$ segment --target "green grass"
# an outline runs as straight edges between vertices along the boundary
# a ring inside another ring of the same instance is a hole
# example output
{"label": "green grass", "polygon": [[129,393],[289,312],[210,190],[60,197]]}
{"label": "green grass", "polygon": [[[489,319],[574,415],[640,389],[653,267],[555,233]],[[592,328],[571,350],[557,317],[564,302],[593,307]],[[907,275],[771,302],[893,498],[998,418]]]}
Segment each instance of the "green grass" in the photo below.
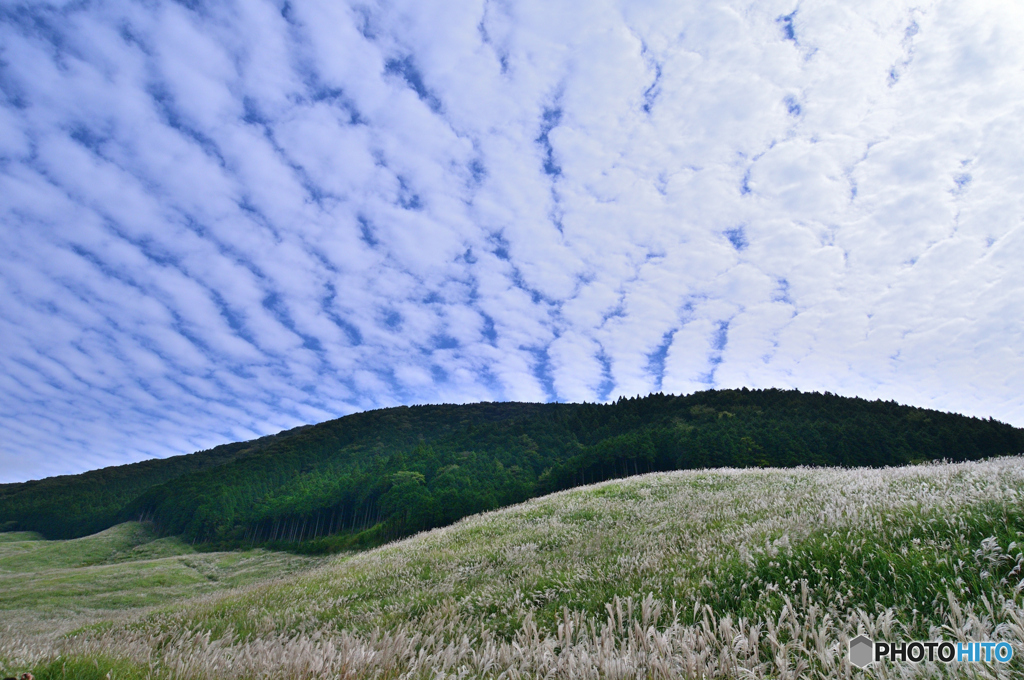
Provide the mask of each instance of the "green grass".
{"label": "green grass", "polygon": [[175,538],[158,539],[149,526],[135,522],[128,522],[87,537],[64,541],[45,541],[32,534],[13,534],[17,538],[0,541],[0,574],[13,573],[34,573],[47,570],[72,568],[183,554],[194,552]]}
{"label": "green grass", "polygon": [[[827,503],[830,491],[811,474],[776,471],[728,478],[712,474],[646,477],[560,494],[488,515],[349,559],[331,570],[222,601],[208,610],[199,609],[187,615],[189,627],[259,633],[246,614],[256,606],[275,621],[274,630],[296,632],[311,618],[352,630],[368,631],[423,619],[439,609],[452,608],[470,619],[482,619],[505,637],[513,635],[528,612],[542,628],[555,629],[565,608],[601,619],[610,600],[652,593],[664,602],[701,600],[719,614],[754,617],[777,613],[800,581],[852,591],[854,596],[837,599],[845,607],[896,607],[899,613],[934,612],[957,577],[968,576],[978,594],[980,566],[971,574],[954,566],[961,558],[974,566],[973,555],[987,536],[994,536],[1004,549],[1024,525],[1021,514],[991,504],[939,509],[923,514],[906,507],[875,508],[871,525],[884,529],[876,535],[843,523],[818,531],[805,521]],[[737,546],[775,541],[784,534],[790,540],[780,556],[768,552],[744,559]],[[773,498],[760,503],[736,502],[761,496],[769,479]],[[947,557],[943,565],[922,561],[938,551]],[[1004,509],[1010,520],[992,518]],[[902,491],[902,480],[889,491]],[[711,538],[713,551],[702,545]],[[920,547],[913,542],[927,535]]]}
{"label": "green grass", "polygon": [[46,618],[64,618],[69,616],[146,609],[274,578],[287,576],[320,563],[321,559],[258,550],[245,552],[198,552],[175,537],[157,538],[150,526],[129,521],[88,537],[62,541],[47,541],[28,533],[0,534],[0,611],[27,613]]}
{"label": "green grass", "polygon": [[57,659],[33,668],[33,673],[36,680],[127,680],[151,678],[151,671],[146,664],[132,662],[103,655],[83,655],[72,659]]}
{"label": "green grass", "polygon": [[[73,669],[76,677],[173,678],[302,677],[304,664],[322,663],[338,676],[363,663],[353,677],[428,677],[445,664],[515,664],[524,677],[573,674],[545,664],[574,653],[578,668],[631,663],[637,677],[662,677],[657,662],[677,666],[671,677],[790,677],[787,668],[804,667],[812,678],[849,677],[844,642],[861,629],[881,639],[981,639],[998,636],[1024,643],[1024,553],[1024,459],[879,470],[730,470],[648,475],[565,492],[479,516],[370,551],[321,559],[269,552],[200,553],[172,539],[157,539],[147,527],[131,523],[76,541],[48,542],[29,536],[0,541],[0,609],[54,619],[69,611],[81,612],[85,624],[70,638],[50,637],[38,655],[27,665],[4,659],[0,642],[0,671],[30,668],[42,679]],[[1024,646],[1010,666],[985,670],[992,678],[1024,677]],[[162,659],[159,669],[140,659]],[[972,677],[958,670],[948,677]]]}
{"label": "green grass", "polygon": [[966,601],[977,601],[1000,590],[1008,595],[1020,581],[1020,551],[1024,542],[1024,507],[987,502],[950,512],[946,509],[926,511],[907,510],[886,516],[885,521],[867,530],[856,527],[840,527],[815,531],[777,556],[760,555],[750,564],[736,558],[722,568],[716,578],[701,587],[700,595],[720,616],[727,613],[753,618],[780,611],[786,596],[798,598],[800,587],[828,595],[841,610],[887,608],[909,625],[909,631],[920,640],[929,637],[928,622],[946,607],[950,591]]}
{"label": "green grass", "polygon": [[5,532],[0,534],[0,544],[12,542],[16,542],[20,543],[37,540],[42,540],[42,538],[37,532]]}

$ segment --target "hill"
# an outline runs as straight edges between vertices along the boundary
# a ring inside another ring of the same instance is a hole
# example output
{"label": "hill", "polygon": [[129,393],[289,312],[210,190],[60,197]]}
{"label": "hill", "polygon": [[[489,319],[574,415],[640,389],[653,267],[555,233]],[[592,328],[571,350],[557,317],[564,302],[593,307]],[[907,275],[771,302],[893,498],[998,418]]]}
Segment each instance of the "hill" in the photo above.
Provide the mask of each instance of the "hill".
{"label": "hill", "polygon": [[193,596],[287,576],[321,563],[325,559],[258,550],[241,552],[198,552],[175,537],[158,537],[150,524],[127,522],[83,538],[49,541],[29,532],[0,533],[0,638],[11,637],[14,630],[22,637],[39,631],[62,633],[99,619],[115,618],[125,612],[141,612],[157,606],[180,602]]}
{"label": "hill", "polygon": [[701,392],[682,397],[658,394],[606,404],[531,404],[507,403],[403,407],[366,412],[244,443],[234,444],[193,455],[112,468],[80,475],[0,487],[0,527],[38,532],[51,539],[79,536],[131,519],[151,520],[162,535],[175,535],[209,549],[265,546],[309,552],[326,552],[365,547],[561,489],[646,472],[713,467],[884,466],[941,459],[959,461],[1024,452],[1024,431],[1002,423],[884,402],[794,391],[745,389]]}
{"label": "hill", "polygon": [[[156,611],[134,608],[117,617],[100,615],[74,635],[0,634],[0,670],[11,673],[31,669],[38,678],[269,678],[332,677],[653,678],[1018,678],[1024,676],[1024,655],[1016,654],[1010,663],[881,663],[861,672],[850,668],[846,643],[858,633],[893,642],[921,639],[1006,641],[1019,650],[1024,643],[1022,580],[1024,529],[1024,457],[882,469],[722,469],[649,474],[572,489],[474,517],[372,550],[337,557],[296,575],[174,603]],[[144,586],[133,583],[118,593],[125,600]]]}
{"label": "hill", "polygon": [[278,437],[289,436],[293,430],[251,441],[227,444],[196,453],[109,467],[74,475],[65,475],[20,483],[0,484],[0,531],[12,531],[21,526],[26,530],[40,531],[52,539],[85,536],[109,527],[120,521],[126,505],[148,488],[172,480],[185,474],[219,466],[261,449]]}

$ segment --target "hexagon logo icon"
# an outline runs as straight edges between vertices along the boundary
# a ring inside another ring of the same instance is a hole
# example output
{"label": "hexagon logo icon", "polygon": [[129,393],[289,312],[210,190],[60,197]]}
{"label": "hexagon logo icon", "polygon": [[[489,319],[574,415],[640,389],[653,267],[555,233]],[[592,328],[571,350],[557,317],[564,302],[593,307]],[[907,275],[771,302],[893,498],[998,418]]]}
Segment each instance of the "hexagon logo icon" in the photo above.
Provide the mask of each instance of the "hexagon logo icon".
{"label": "hexagon logo icon", "polygon": [[863,634],[849,641],[849,656],[851,664],[859,668],[864,668],[873,662],[873,652],[874,642]]}

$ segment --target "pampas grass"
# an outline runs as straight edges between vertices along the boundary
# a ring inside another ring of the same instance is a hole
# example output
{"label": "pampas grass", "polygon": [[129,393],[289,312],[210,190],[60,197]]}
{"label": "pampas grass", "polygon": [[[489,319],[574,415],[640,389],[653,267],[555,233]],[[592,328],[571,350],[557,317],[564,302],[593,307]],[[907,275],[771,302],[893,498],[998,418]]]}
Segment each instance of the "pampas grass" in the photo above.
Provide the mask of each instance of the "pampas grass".
{"label": "pampas grass", "polygon": [[[9,672],[32,668],[41,679],[87,668],[116,677],[176,678],[610,678],[1024,678],[1024,602],[1022,598],[1024,458],[1014,457],[981,462],[884,469],[715,470],[652,474],[575,489],[482,515],[361,554],[346,555],[297,577],[190,600],[169,608],[66,634],[57,631],[29,635],[0,627],[0,667]],[[847,642],[860,633],[879,640],[1006,640],[1018,654],[1010,664],[885,663],[862,671],[849,666]]]}

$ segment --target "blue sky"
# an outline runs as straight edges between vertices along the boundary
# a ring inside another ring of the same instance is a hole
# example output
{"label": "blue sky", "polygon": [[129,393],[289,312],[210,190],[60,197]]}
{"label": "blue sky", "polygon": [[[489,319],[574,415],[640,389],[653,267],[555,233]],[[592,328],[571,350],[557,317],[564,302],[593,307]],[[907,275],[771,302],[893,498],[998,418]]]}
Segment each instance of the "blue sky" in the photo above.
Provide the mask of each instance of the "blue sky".
{"label": "blue sky", "polygon": [[1024,25],[1019,2],[783,1],[517,2],[510,1],[296,2],[1,2],[0,9],[0,483],[198,450],[371,408],[426,402],[607,400],[626,395],[746,386],[795,388],[889,400],[1024,423]]}

